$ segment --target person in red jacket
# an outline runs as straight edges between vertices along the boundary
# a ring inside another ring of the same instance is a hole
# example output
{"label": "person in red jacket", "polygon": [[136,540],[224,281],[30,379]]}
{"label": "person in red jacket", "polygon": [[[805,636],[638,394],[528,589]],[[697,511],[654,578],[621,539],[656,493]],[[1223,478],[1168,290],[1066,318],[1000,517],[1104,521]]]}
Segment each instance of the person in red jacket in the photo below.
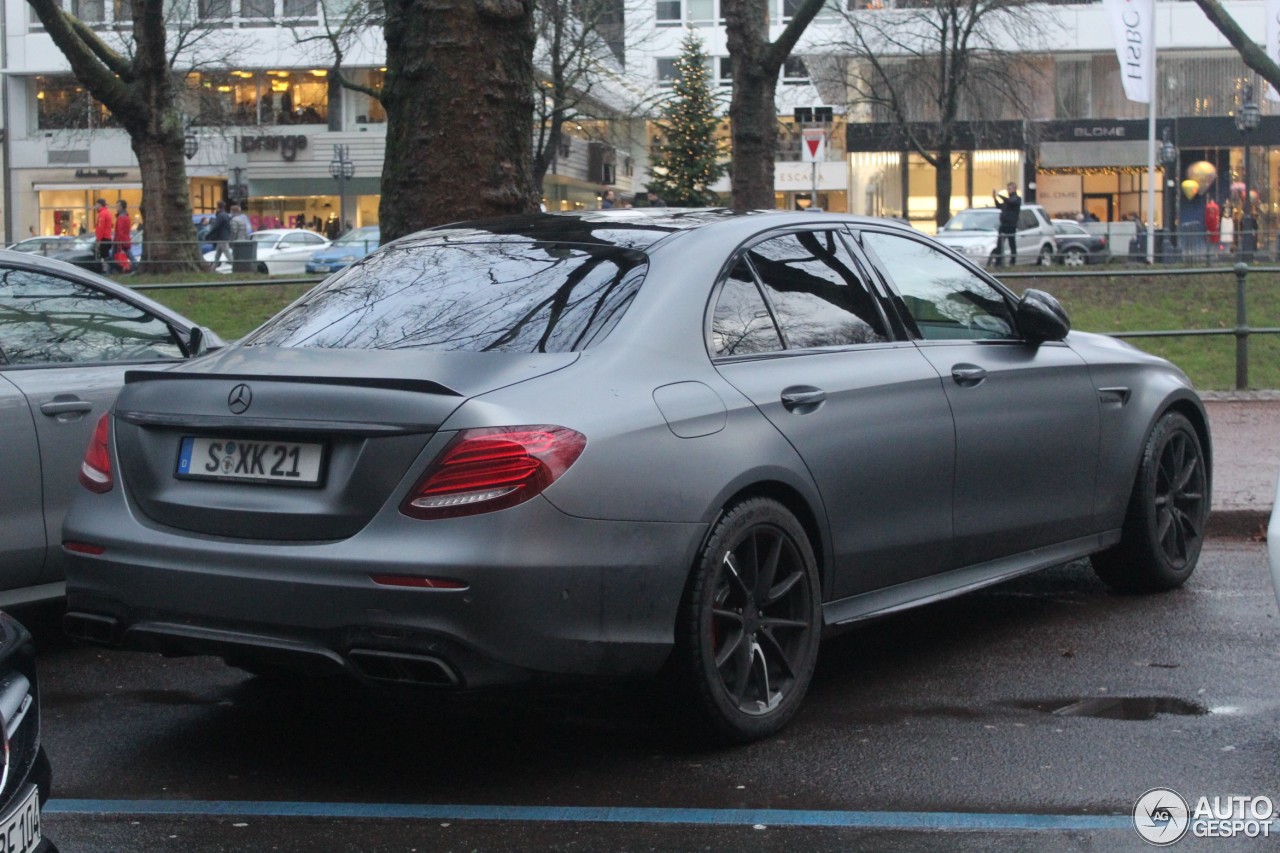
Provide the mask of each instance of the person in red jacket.
{"label": "person in red jacket", "polygon": [[117,203],[117,210],[114,227],[114,248],[113,259],[117,269],[121,272],[128,272],[131,268],[131,218],[127,208],[127,202],[120,199]]}
{"label": "person in red jacket", "polygon": [[1215,251],[1220,248],[1220,224],[1221,218],[1219,205],[1211,198],[1206,202],[1205,215],[1205,225],[1208,236],[1211,251]]}
{"label": "person in red jacket", "polygon": [[97,198],[96,203],[97,209],[95,231],[97,257],[105,273],[111,272],[112,266],[112,249],[114,233],[114,218],[104,198]]}

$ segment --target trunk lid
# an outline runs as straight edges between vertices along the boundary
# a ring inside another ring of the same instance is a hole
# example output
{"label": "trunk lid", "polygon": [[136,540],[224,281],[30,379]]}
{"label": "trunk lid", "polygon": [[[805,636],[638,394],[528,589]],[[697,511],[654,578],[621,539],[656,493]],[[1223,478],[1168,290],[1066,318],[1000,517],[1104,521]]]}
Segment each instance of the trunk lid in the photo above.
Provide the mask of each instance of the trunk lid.
{"label": "trunk lid", "polygon": [[342,539],[355,534],[381,509],[440,426],[467,398],[564,368],[577,359],[576,354],[418,352],[235,347],[166,371],[129,371],[114,410],[115,443],[123,488],[143,514],[159,524],[199,533],[256,540],[305,541]]}

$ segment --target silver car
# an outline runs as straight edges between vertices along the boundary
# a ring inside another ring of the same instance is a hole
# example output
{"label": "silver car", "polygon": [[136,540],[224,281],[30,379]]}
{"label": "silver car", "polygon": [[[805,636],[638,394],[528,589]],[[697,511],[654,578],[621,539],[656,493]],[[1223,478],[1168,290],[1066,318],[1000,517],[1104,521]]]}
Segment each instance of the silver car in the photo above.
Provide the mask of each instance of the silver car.
{"label": "silver car", "polygon": [[775,732],[794,715],[813,673],[821,635],[851,623],[1089,555],[1112,587],[1153,592],[1184,584],[1197,563],[1209,499],[1210,441],[1205,412],[1185,376],[1170,363],[1103,336],[1073,333],[1055,300],[1033,289],[1018,299],[976,266],[914,230],[881,220],[832,215],[651,209],[536,216],[456,225],[401,238],[332,277],[235,345],[171,371],[135,371],[85,453],[83,491],[64,527],[71,633],[87,640],[179,654],[212,654],[252,671],[305,670],[395,684],[471,687],[561,677],[639,678],[664,673],[677,707],[716,737],[743,741]]}
{"label": "silver car", "polygon": [[[86,270],[30,253],[0,251],[0,435],[5,439],[0,458],[0,564],[0,606],[60,597],[63,592],[62,561],[59,533],[63,517],[77,489],[76,474],[86,444],[101,414],[111,406],[128,368],[181,362],[193,349],[192,322],[125,287]],[[202,330],[196,337],[209,345],[222,343]]]}

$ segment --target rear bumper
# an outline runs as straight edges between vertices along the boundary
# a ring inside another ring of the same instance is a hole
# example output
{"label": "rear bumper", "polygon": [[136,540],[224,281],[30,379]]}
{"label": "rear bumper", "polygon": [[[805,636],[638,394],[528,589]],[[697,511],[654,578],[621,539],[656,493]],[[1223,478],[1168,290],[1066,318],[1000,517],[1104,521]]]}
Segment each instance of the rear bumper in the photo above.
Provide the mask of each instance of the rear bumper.
{"label": "rear bumper", "polygon": [[[357,535],[343,541],[296,544],[222,539],[157,528],[134,517],[118,493],[78,504],[67,520],[63,538],[104,547],[100,557],[67,551],[67,631],[89,641],[174,654],[208,654],[251,667],[282,667],[322,674],[346,673],[367,680],[468,687],[520,682],[546,676],[636,677],[657,671],[669,653],[678,605],[689,569],[707,529],[703,524],[612,522],[568,517],[540,498],[511,509],[475,517],[426,522],[384,512]],[[380,586],[371,575],[450,578],[465,583],[465,590]]]}

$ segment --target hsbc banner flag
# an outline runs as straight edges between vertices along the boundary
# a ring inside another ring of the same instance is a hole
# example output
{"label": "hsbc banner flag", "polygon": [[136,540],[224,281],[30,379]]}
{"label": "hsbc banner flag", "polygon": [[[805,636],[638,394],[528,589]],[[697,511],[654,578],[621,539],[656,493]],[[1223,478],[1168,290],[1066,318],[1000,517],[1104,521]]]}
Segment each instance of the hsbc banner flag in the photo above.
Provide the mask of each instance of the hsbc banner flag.
{"label": "hsbc banner flag", "polygon": [[[1267,54],[1273,62],[1280,63],[1280,0],[1267,0],[1265,7],[1267,19],[1266,35],[1267,41]],[[1280,102],[1280,92],[1275,85],[1268,85],[1266,97],[1269,101]]]}
{"label": "hsbc banner flag", "polygon": [[1111,21],[1125,94],[1129,100],[1144,103],[1151,103],[1155,65],[1155,0],[1103,0]]}

